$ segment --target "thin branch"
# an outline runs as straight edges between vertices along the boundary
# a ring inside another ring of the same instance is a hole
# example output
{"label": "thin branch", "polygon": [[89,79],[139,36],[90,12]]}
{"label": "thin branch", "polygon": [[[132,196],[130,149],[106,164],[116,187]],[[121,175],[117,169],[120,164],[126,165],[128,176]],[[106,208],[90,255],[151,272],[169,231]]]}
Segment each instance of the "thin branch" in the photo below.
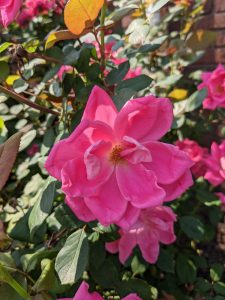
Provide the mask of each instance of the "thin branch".
{"label": "thin branch", "polygon": [[0,85],[0,92],[1,92],[7,95],[21,103],[22,103],[40,111],[58,116],[60,115],[60,113],[51,109],[41,106],[29,100],[23,96],[17,93],[10,89],[4,87]]}

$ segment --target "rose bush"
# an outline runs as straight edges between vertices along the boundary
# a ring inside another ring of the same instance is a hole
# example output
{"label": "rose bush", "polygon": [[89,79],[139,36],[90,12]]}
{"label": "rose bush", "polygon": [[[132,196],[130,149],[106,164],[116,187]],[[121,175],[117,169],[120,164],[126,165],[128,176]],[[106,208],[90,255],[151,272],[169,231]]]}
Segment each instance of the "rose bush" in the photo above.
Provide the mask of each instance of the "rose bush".
{"label": "rose bush", "polygon": [[198,69],[202,64],[195,64],[216,40],[216,31],[199,30],[197,22],[203,17],[205,1],[127,0],[104,1],[100,0],[65,0],[9,1],[0,1],[0,21],[2,28],[0,38],[0,255],[0,298],[18,300],[94,299],[151,300],[223,300],[225,294],[224,279],[224,225],[224,146],[225,130],[223,96],[224,68],[221,64],[217,67]]}

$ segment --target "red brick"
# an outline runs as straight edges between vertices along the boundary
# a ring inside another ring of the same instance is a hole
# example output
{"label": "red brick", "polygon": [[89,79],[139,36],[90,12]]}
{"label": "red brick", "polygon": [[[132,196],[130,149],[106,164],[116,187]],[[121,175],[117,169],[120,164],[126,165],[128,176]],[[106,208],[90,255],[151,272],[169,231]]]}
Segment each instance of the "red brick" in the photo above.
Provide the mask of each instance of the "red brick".
{"label": "red brick", "polygon": [[213,28],[217,29],[224,28],[225,28],[225,12],[221,12],[223,13],[215,13],[214,16],[214,21]]}
{"label": "red brick", "polygon": [[196,63],[199,65],[214,65],[216,63],[215,58],[215,50],[216,49],[212,48],[208,50],[207,51],[203,57]]}
{"label": "red brick", "polygon": [[214,0],[207,0],[204,8],[204,14],[208,14],[212,13],[213,9],[213,1],[216,1]]}
{"label": "red brick", "polygon": [[217,48],[219,49],[215,49],[215,62],[218,63],[225,63],[225,48]]}
{"label": "red brick", "polygon": [[214,0],[215,13],[216,12],[221,12],[225,11],[225,1],[223,0]]}
{"label": "red brick", "polygon": [[217,33],[216,44],[217,47],[224,46],[225,46],[225,30],[222,30]]}
{"label": "red brick", "polygon": [[202,18],[198,23],[197,28],[200,29],[213,29],[214,27],[214,14],[209,14],[211,15],[207,15]]}

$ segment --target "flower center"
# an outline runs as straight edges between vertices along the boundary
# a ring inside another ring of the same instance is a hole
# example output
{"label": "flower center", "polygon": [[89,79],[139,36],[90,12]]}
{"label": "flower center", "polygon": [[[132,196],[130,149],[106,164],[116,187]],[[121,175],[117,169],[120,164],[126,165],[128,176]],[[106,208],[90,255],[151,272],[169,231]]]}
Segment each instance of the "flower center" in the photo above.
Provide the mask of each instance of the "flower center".
{"label": "flower center", "polygon": [[124,160],[123,157],[122,158],[120,154],[123,149],[124,148],[120,145],[115,145],[112,150],[110,154],[110,158],[109,158],[112,163],[117,164],[123,161]]}

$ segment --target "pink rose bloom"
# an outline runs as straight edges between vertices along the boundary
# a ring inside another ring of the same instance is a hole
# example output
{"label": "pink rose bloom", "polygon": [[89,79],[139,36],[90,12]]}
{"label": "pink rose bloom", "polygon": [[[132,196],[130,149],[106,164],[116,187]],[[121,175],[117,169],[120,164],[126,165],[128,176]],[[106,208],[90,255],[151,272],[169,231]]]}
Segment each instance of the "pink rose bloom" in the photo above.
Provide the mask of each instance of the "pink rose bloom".
{"label": "pink rose bloom", "polygon": [[174,144],[179,147],[179,149],[187,153],[191,160],[195,163],[191,169],[192,172],[195,177],[198,178],[205,175],[206,170],[206,166],[204,160],[208,152],[208,150],[207,149],[200,146],[199,145],[198,143],[192,140],[190,140],[186,138],[182,141],[178,141]]}
{"label": "pink rose bloom", "polygon": [[211,155],[208,156],[205,160],[207,168],[207,171],[204,177],[206,179],[213,185],[216,186],[224,182],[225,180],[225,140],[219,145],[214,142],[211,146]]}
{"label": "pink rose bloom", "polygon": [[6,27],[15,20],[16,17],[22,4],[22,0],[0,0],[0,24],[1,24],[5,27]]}
{"label": "pink rose bloom", "polygon": [[66,202],[80,219],[86,222],[97,219],[103,225],[115,224],[125,217],[127,223],[134,222],[140,209],[152,207],[174,199],[181,195],[192,183],[190,168],[193,164],[185,152],[181,151],[175,146],[157,141],[170,129],[173,117],[172,106],[169,99],[150,96],[135,99],[127,102],[119,113],[113,102],[104,90],[96,86],[92,91],[88,101],[80,124],[68,138],[57,143],[52,149],[46,162],[45,166],[50,175],[62,182],[62,189],[66,195]]}
{"label": "pink rose bloom", "polygon": [[62,65],[60,69],[57,74],[57,75],[60,81],[63,81],[63,77],[64,73],[68,73],[72,71],[73,71],[73,67],[71,66],[63,65],[63,67]]}
{"label": "pink rose bloom", "polygon": [[198,89],[201,89],[206,88],[208,93],[207,97],[204,101],[202,106],[206,109],[213,110],[219,107],[225,108],[225,71],[224,67],[220,64],[213,72],[204,72],[202,76],[202,78],[203,82],[198,86]]}
{"label": "pink rose bloom", "polygon": [[[57,300],[104,300],[104,298],[98,293],[97,292],[89,293],[88,288],[89,290],[89,285],[85,282],[83,281],[76,293],[74,297],[73,298],[69,298],[59,299]],[[135,294],[130,294],[130,295],[126,297],[121,299],[122,300],[143,300]]]}
{"label": "pink rose bloom", "polygon": [[172,243],[175,241],[176,237],[174,233],[173,225],[176,220],[176,216],[169,207],[158,206],[151,208],[142,210],[136,223],[128,229],[120,230],[121,237],[118,241],[106,243],[106,249],[111,253],[115,253],[119,252],[119,258],[122,263],[124,263],[132,253],[133,249],[137,244],[139,246],[142,253],[144,259],[149,263],[154,264],[157,260],[159,255],[160,247],[160,242],[167,245]]}

